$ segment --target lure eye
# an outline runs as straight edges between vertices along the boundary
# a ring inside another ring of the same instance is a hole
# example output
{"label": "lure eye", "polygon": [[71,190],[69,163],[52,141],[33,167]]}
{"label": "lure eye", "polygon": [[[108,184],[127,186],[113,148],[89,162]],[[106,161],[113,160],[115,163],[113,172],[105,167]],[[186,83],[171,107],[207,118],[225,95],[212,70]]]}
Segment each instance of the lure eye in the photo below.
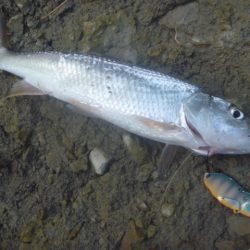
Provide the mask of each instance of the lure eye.
{"label": "lure eye", "polygon": [[206,173],[205,176],[205,178],[208,178],[212,175],[210,173]]}
{"label": "lure eye", "polygon": [[242,120],[244,117],[244,116],[243,112],[238,109],[239,108],[234,107],[230,107],[230,112],[233,118],[234,118],[238,120]]}

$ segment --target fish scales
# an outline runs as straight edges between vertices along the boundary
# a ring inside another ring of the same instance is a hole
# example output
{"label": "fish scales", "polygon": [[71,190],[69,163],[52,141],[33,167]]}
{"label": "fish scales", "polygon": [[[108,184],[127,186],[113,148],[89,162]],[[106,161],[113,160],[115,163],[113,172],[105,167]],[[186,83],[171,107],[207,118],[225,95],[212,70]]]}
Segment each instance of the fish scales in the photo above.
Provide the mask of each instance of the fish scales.
{"label": "fish scales", "polygon": [[[37,79],[44,73],[43,77],[48,83],[43,83],[44,91],[58,95],[58,91],[65,92],[67,92],[66,100],[71,91],[72,97],[77,96],[83,103],[88,101],[88,104],[118,111],[128,115],[136,115],[156,120],[156,121],[177,123],[178,122],[181,103],[183,99],[189,96],[194,92],[198,90],[198,88],[176,79],[159,73],[137,67],[120,64],[114,61],[96,57],[75,54],[47,53],[37,53],[33,54],[24,54],[18,55],[18,63],[16,63],[15,53],[2,63],[2,68],[22,77],[27,73],[27,69],[33,72],[37,72]],[[53,81],[53,87],[49,86]]]}
{"label": "fish scales", "polygon": [[[140,68],[121,65],[114,62],[100,59],[97,58],[83,57],[81,62],[84,64],[86,74],[81,75],[82,78],[79,83],[79,88],[75,91],[82,91],[98,105],[102,105],[106,108],[110,108],[126,114],[136,115],[154,119],[158,121],[177,122],[179,116],[179,112],[182,99],[192,93],[190,90],[196,89],[184,83],[178,82],[175,86],[172,78],[167,78],[159,74],[154,74],[149,71],[141,70]],[[73,83],[77,79],[71,79]],[[70,76],[74,78],[74,74]],[[183,83],[183,87],[179,85]],[[168,84],[168,88],[164,86]],[[78,60],[74,63],[77,64]]]}

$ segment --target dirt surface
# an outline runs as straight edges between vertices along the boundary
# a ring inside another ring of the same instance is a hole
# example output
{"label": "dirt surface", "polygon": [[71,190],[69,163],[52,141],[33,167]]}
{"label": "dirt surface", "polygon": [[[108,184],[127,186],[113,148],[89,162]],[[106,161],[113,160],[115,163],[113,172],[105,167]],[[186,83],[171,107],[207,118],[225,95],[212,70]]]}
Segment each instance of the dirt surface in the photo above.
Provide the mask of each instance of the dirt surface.
{"label": "dirt surface", "polygon": [[[83,116],[69,110],[64,103],[50,97],[18,97],[2,100],[0,104],[0,249],[220,249],[250,249],[250,219],[233,213],[216,202],[205,188],[202,179],[207,167],[202,157],[192,156],[185,162],[175,177],[169,189],[165,192],[169,179],[159,179],[159,171],[157,164],[163,145],[149,140],[126,134],[126,138],[130,141],[129,148],[124,143],[124,131],[100,120]],[[55,0],[2,0],[0,6],[5,13],[9,35],[9,48],[16,51],[37,51],[90,52],[163,72],[187,81],[203,88],[206,92],[232,100],[249,112],[250,54],[250,2],[246,0],[231,0],[225,1],[203,0],[193,2],[186,0],[163,0],[145,1],[141,0],[115,1],[107,0],[69,1],[59,9],[47,15],[63,1]],[[249,156],[216,156],[212,160],[216,170],[220,170],[232,176],[250,190],[249,179]],[[102,176],[97,175],[90,164],[89,155],[94,148],[100,148],[111,160],[109,170]],[[3,98],[17,78],[3,71],[0,75],[0,93]],[[183,148],[174,163],[174,168],[181,164],[189,152]]]}

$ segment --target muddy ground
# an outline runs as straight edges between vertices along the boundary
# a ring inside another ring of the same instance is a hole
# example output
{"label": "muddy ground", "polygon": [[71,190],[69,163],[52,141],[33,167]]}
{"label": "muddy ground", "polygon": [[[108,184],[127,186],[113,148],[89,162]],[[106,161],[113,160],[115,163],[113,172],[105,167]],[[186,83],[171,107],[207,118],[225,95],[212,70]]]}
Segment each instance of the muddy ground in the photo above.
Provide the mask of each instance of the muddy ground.
{"label": "muddy ground", "polygon": [[[250,249],[250,219],[233,213],[216,202],[205,188],[202,180],[206,167],[203,157],[190,156],[176,175],[172,184],[165,193],[169,178],[159,179],[159,171],[157,164],[163,145],[130,134],[130,149],[123,142],[125,131],[100,120],[83,116],[68,110],[64,103],[51,97],[16,97],[1,101],[0,108],[0,249],[7,249],[220,249]],[[4,12],[7,20],[9,48],[16,51],[37,51],[90,52],[167,73],[199,86],[209,93],[232,100],[249,112],[250,54],[250,4],[249,0],[227,1],[201,0],[197,1],[179,0],[155,0],[151,1],[135,0],[121,1],[101,0],[69,1],[59,9],[51,13],[62,1],[56,0],[2,0],[0,6]],[[216,170],[220,170],[232,176],[250,190],[249,156],[217,156],[211,159]],[[89,161],[89,152],[97,147],[104,151],[108,157],[112,159],[109,170],[102,176],[96,174]],[[1,97],[5,96],[17,78],[3,71],[0,75],[0,89]],[[183,148],[174,163],[174,169],[183,162],[189,152]]]}

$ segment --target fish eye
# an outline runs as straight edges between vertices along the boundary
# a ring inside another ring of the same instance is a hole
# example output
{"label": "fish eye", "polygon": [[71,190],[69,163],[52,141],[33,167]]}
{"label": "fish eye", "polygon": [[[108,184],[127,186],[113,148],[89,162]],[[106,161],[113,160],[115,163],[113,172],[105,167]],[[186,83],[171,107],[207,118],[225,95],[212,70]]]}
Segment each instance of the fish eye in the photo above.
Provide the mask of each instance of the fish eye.
{"label": "fish eye", "polygon": [[244,115],[242,111],[241,111],[237,108],[233,106],[231,107],[230,108],[230,112],[233,118],[240,120],[242,120],[244,117]]}

